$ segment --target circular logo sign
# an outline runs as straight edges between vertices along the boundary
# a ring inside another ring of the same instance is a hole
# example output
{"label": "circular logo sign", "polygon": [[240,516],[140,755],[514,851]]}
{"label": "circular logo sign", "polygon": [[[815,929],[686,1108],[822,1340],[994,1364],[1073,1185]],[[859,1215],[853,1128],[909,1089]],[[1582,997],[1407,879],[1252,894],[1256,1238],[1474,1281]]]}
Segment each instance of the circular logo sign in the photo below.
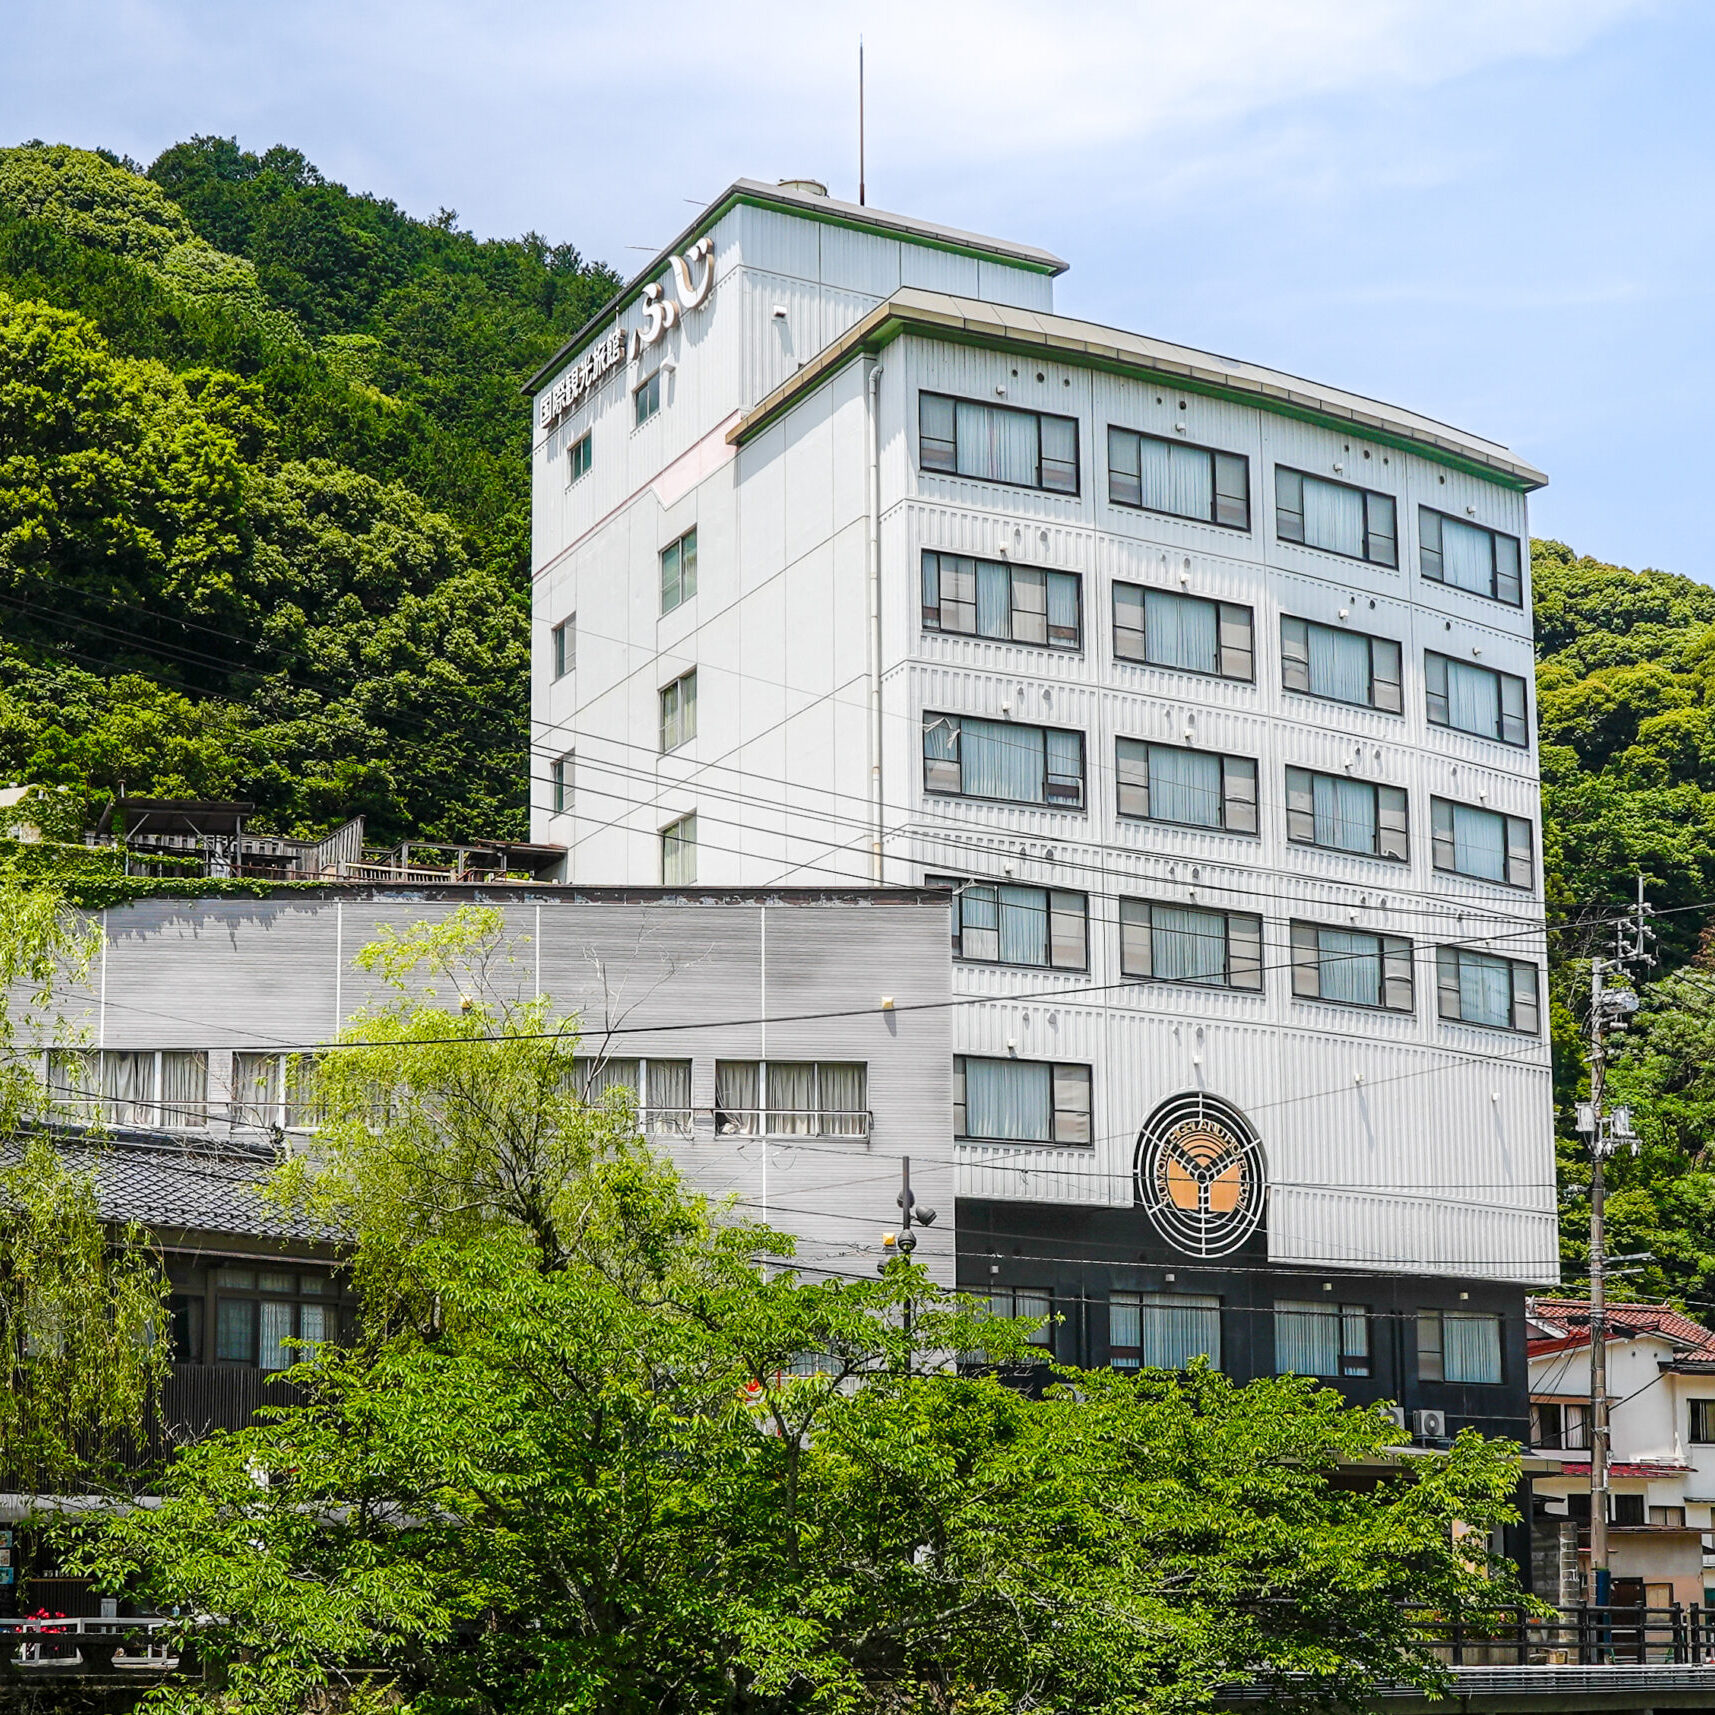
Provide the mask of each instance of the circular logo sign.
{"label": "circular logo sign", "polygon": [[1162,1237],[1185,1254],[1208,1258],[1226,1255],[1241,1246],[1258,1227],[1265,1203],[1266,1173],[1260,1142],[1241,1112],[1227,1103],[1197,1091],[1170,1098],[1149,1117],[1139,1138],[1136,1169],[1137,1198]]}

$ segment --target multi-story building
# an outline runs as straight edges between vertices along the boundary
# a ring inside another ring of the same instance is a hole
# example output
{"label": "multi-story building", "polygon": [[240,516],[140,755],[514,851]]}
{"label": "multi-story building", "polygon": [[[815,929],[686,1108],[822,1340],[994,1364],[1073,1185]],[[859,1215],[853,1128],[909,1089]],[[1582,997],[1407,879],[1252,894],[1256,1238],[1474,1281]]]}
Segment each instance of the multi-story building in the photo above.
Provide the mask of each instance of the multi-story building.
{"label": "multi-story building", "polygon": [[832,200],[816,184],[739,182],[708,208],[534,378],[534,841],[565,847],[568,881],[701,888],[837,881],[951,888],[957,1010],[950,1064],[962,1283],[1023,1311],[1054,1310],[1056,1352],[1085,1363],[1177,1363],[1203,1352],[1239,1375],[1292,1369],[1522,1438],[1526,1425],[1524,1287],[1557,1279],[1525,496],[1545,479],[1503,447],[1413,413],[1278,372],[1055,314],[1053,255]]}
{"label": "multi-story building", "polygon": [[[1715,1577],[1715,1550],[1708,1546],[1715,1523],[1715,1334],[1667,1305],[1610,1304],[1604,1312],[1610,1422],[1609,1555],[1616,1604],[1657,1607],[1704,1602]],[[1534,1479],[1537,1538],[1554,1531],[1578,1557],[1575,1587],[1586,1588],[1590,1514],[1590,1306],[1587,1301],[1541,1298],[1530,1301],[1529,1375],[1532,1448],[1562,1462],[1559,1473]]]}

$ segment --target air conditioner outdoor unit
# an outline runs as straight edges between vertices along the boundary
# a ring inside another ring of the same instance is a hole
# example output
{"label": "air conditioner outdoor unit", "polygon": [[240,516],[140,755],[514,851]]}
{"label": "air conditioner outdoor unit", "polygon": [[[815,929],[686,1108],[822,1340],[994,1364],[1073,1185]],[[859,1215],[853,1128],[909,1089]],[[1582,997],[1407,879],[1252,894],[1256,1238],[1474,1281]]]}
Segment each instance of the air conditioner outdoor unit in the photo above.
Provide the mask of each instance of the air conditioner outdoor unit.
{"label": "air conditioner outdoor unit", "polygon": [[1442,1410],[1420,1409],[1411,1413],[1411,1429],[1415,1438],[1426,1441],[1446,1440],[1446,1415]]}
{"label": "air conditioner outdoor unit", "polygon": [[1407,1426],[1405,1409],[1397,1405],[1384,1405],[1379,1409],[1403,1432]]}

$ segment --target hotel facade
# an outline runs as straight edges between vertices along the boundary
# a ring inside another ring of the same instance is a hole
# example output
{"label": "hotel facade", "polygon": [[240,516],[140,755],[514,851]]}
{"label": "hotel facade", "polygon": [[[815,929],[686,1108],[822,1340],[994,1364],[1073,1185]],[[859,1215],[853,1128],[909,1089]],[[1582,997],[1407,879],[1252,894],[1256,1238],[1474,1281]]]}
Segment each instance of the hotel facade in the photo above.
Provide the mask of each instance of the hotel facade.
{"label": "hotel facade", "polygon": [[1293,1370],[1405,1406],[1426,1439],[1466,1424],[1526,1435],[1525,1289],[1558,1279],[1525,497],[1546,479],[1503,447],[1412,413],[1264,368],[1055,314],[1053,255],[832,200],[813,184],[738,182],[709,207],[532,381],[534,514],[533,839],[566,848],[562,881],[670,890],[858,885],[947,889],[953,994],[949,1107],[919,1115],[925,1146],[952,1135],[960,1283],[1019,1313],[1051,1311],[1056,1355],[1090,1364],[1181,1363],[1201,1352],[1238,1376]]}

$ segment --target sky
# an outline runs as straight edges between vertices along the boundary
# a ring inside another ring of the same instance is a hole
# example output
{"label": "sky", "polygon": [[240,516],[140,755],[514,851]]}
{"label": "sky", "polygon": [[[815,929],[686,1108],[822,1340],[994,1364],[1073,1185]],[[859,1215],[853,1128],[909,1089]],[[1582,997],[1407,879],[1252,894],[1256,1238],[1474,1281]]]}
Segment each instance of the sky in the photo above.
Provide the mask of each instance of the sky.
{"label": "sky", "polygon": [[860,33],[867,54],[868,200],[875,206],[1053,249],[1072,264],[1055,288],[1060,311],[1287,370],[1406,406],[1508,444],[1552,479],[1533,503],[1533,530],[1606,560],[1715,579],[1705,479],[1715,371],[1710,282],[1715,276],[1715,3],[1699,0],[1096,0],[1078,6],[1025,0],[588,5],[579,0],[0,0],[0,143],[37,138],[108,148],[147,163],[172,142],[203,132],[301,148],[328,177],[492,237],[534,230],[630,274],[734,178],[818,177],[839,197],[857,192],[856,59]]}

